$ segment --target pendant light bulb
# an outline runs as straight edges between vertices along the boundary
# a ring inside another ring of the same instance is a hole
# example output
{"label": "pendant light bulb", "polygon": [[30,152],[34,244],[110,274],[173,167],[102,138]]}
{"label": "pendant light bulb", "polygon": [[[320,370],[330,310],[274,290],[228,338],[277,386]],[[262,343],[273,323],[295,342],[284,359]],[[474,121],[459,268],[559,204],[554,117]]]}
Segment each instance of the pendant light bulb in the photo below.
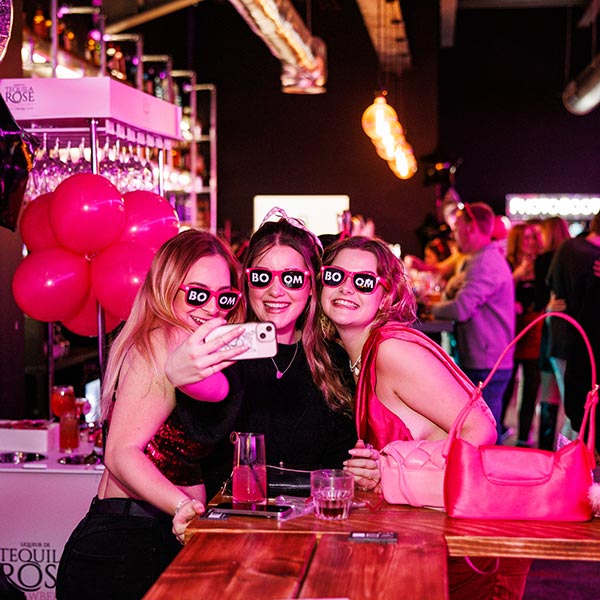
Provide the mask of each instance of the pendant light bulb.
{"label": "pendant light bulb", "polygon": [[373,139],[382,137],[387,130],[387,122],[398,122],[397,112],[387,103],[386,96],[387,92],[384,90],[377,94],[373,102],[363,113],[361,121],[362,127],[367,136]]}
{"label": "pendant light bulb", "polygon": [[383,159],[387,161],[394,160],[396,146],[402,143],[406,143],[402,127],[398,122],[388,123],[388,127],[386,133],[379,138],[373,138],[372,141],[376,149],[378,155]]}
{"label": "pendant light bulb", "polygon": [[394,159],[388,162],[390,168],[398,178],[405,180],[411,178],[417,171],[417,163],[411,146],[406,142],[397,144]]}

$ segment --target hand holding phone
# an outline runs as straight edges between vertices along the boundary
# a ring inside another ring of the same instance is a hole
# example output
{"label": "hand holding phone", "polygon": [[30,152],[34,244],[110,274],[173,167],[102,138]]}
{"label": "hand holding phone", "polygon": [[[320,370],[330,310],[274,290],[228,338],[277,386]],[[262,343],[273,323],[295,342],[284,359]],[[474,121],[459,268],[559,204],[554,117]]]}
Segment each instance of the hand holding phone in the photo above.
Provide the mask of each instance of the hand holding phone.
{"label": "hand holding phone", "polygon": [[212,341],[222,337],[227,336],[234,331],[241,329],[241,333],[236,337],[223,345],[220,351],[225,351],[242,346],[248,347],[244,352],[235,356],[233,360],[263,358],[272,357],[276,355],[277,351],[276,328],[272,322],[246,322],[248,323],[222,325],[211,331],[206,337],[206,341]]}
{"label": "hand holding phone", "polygon": [[212,341],[207,341],[208,336],[214,329],[226,324],[225,319],[217,318],[207,321],[190,334],[186,332],[181,331],[179,344],[171,350],[164,364],[165,374],[172,385],[179,388],[208,378],[231,365],[238,354],[246,349],[241,345],[232,347],[227,351],[219,351],[242,333],[243,329],[237,331],[235,327],[225,335],[216,338]]}

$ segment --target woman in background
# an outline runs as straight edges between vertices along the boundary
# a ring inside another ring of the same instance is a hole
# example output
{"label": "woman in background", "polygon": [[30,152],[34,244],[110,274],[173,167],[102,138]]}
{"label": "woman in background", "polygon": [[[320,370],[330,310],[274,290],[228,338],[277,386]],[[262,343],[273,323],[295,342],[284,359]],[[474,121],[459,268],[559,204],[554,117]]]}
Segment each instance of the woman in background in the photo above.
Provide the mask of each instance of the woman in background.
{"label": "woman in background", "polygon": [[[518,334],[528,323],[541,314],[541,310],[535,307],[536,279],[534,266],[536,258],[540,251],[538,224],[525,222],[514,225],[509,232],[507,240],[507,259],[511,267],[515,287],[516,333]],[[517,373],[520,365],[522,369],[522,383],[520,387],[518,403],[519,410],[517,446],[530,446],[530,434],[540,382],[539,362],[542,327],[541,323],[519,341],[515,349],[513,372],[503,397],[502,408],[502,422],[504,423],[505,416],[514,392]],[[504,426],[503,440],[509,430]]]}
{"label": "woman in background", "polygon": [[[552,361],[567,357],[561,349],[560,342],[562,327],[572,327],[559,319],[551,319],[550,323],[544,322],[542,331],[539,364],[541,383],[540,388],[540,421],[538,437],[538,445],[539,449],[551,450],[555,449],[555,436],[558,412],[561,405],[564,405],[564,370],[558,370],[559,377],[555,376]],[[535,292],[534,311],[545,311],[551,299],[551,291],[547,281],[551,262],[556,251],[561,244],[571,237],[565,220],[558,216],[545,219],[541,222],[542,238],[542,251],[535,260]],[[557,310],[566,310],[566,303],[554,300],[552,305]],[[551,345],[554,341],[554,348],[551,354]]]}
{"label": "woman in background", "polygon": [[[189,230],[172,238],[160,248],[136,297],[128,320],[112,345],[103,384],[102,397],[103,414],[110,422],[106,443],[105,470],[90,508],[67,542],[58,568],[56,592],[59,600],[87,598],[132,600],[143,596],[182,547],[171,531],[173,518],[186,521],[204,509],[205,499],[201,461],[223,434],[222,413],[203,424],[194,441],[185,435],[176,408],[176,398],[184,397],[167,379],[163,366],[170,352],[194,330],[202,341],[210,331],[228,320],[235,322],[243,311],[240,292],[236,289],[239,264],[228,248],[212,234]],[[233,332],[229,337],[204,343],[198,361],[205,375],[219,371],[244,348],[219,351],[222,346],[240,333]]]}

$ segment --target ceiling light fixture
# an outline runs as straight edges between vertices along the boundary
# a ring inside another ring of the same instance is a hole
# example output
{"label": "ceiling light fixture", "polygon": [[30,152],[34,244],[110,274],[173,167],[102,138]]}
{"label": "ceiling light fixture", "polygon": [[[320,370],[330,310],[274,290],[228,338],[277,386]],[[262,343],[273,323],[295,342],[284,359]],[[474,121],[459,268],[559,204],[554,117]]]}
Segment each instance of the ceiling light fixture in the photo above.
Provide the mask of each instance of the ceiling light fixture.
{"label": "ceiling light fixture", "polygon": [[[386,161],[394,174],[401,179],[407,179],[413,176],[417,170],[417,163],[411,146],[406,139],[404,129],[400,123],[396,111],[387,101],[388,92],[384,86],[380,86],[371,105],[366,108],[361,119],[362,128],[374,145],[379,156]],[[387,0],[380,0],[378,6],[378,29],[381,39],[377,45],[383,51],[385,47],[384,40],[389,38],[385,31],[385,27],[387,23],[393,24],[398,19],[393,13],[383,16],[383,11],[390,12]],[[379,71],[380,79],[384,68],[380,57],[379,64]],[[396,71],[393,67],[387,71]],[[391,55],[388,51],[386,55]]]}
{"label": "ceiling light fixture", "polygon": [[326,46],[322,40],[313,36],[297,12],[290,0],[229,0],[252,29],[266,44],[273,55],[281,61],[282,65],[281,79],[283,92],[298,94],[324,94],[327,75],[326,64]]}
{"label": "ceiling light fixture", "polygon": [[578,77],[568,83],[564,90],[562,95],[563,103],[567,110],[575,115],[585,115],[592,111],[600,102],[600,53],[593,58],[591,63],[582,71]]}
{"label": "ceiling light fixture", "polygon": [[592,41],[591,45],[592,51],[592,58],[590,64],[576,77],[570,81],[568,75],[571,65],[572,23],[573,13],[570,7],[567,12],[566,35],[565,68],[565,81],[569,81],[565,86],[562,96],[563,104],[568,111],[575,115],[585,115],[592,111],[600,102],[600,54],[596,54],[596,21],[600,7],[600,0],[592,0],[584,16],[577,25],[581,28],[591,26]]}

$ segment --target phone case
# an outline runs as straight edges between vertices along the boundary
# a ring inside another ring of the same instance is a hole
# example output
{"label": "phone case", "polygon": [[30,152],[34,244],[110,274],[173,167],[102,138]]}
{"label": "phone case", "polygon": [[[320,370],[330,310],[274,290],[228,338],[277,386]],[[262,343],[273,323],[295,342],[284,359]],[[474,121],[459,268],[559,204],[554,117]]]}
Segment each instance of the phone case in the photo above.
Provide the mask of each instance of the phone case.
{"label": "phone case", "polygon": [[247,516],[265,518],[269,518],[282,519],[288,516],[293,512],[293,508],[291,506],[269,505],[259,507],[255,510],[247,509],[234,509],[230,503],[224,503],[210,508],[213,513],[217,513],[242,516]]}
{"label": "phone case", "polygon": [[221,326],[210,332],[206,339],[211,340],[239,327],[243,327],[244,331],[240,336],[222,347],[221,350],[226,350],[244,345],[248,346],[248,350],[237,356],[233,360],[246,359],[266,358],[275,356],[277,352],[276,330],[274,324],[270,322],[249,322],[238,324],[229,324]]}

